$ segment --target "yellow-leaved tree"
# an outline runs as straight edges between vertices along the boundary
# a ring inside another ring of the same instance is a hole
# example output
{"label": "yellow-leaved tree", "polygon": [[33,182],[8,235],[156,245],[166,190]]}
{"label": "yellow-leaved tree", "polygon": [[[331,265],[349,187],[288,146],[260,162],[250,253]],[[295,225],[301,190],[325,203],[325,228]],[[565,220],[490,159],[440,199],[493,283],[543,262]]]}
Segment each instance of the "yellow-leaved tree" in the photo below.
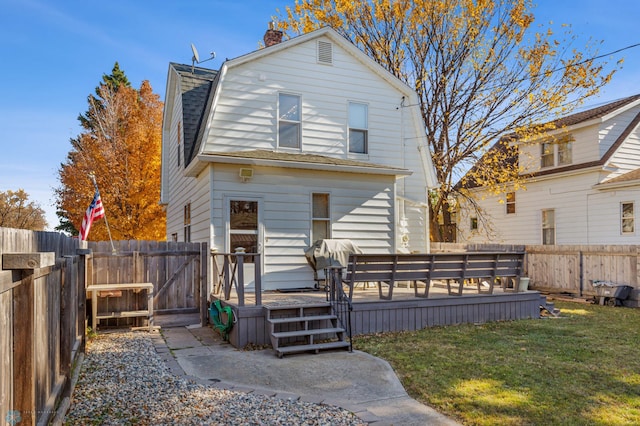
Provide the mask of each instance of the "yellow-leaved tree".
{"label": "yellow-leaved tree", "polygon": [[103,80],[96,89],[96,96],[90,95],[88,99],[89,107],[86,113],[78,118],[84,130],[79,136],[71,140],[72,148],[59,170],[60,187],[56,189],[57,214],[60,218],[61,226],[57,228],[77,235],[85,213],[94,195],[94,186],[91,176],[95,176],[108,221],[100,220],[93,223],[88,238],[92,240],[108,240],[107,221],[114,240],[165,240],[166,215],[160,203],[161,139],[162,103],[148,81],[143,81],[139,89],[133,89],[116,62],[111,75],[104,75]]}
{"label": "yellow-leaved tree", "polygon": [[35,231],[41,231],[45,229],[47,225],[44,211],[37,202],[29,201],[29,195],[21,188],[16,191],[9,190],[5,191],[0,191],[0,227],[34,230]]}
{"label": "yellow-leaved tree", "polygon": [[[559,37],[554,34],[553,25],[534,27],[533,3],[528,0],[298,0],[279,17],[278,27],[289,36],[310,31],[325,26],[333,27],[394,75],[415,89],[419,97],[419,105],[407,105],[406,108],[420,108],[430,149],[440,186],[430,194],[430,228],[432,241],[447,241],[453,232],[451,203],[462,197],[475,206],[472,194],[456,183],[463,177],[476,180],[495,193],[504,192],[508,186],[521,184],[520,165],[513,158],[515,147],[509,141],[508,135],[531,138],[550,128],[541,125],[569,112],[597,93],[610,79],[615,70],[607,70],[606,63],[596,60],[598,43],[590,41],[580,50],[573,47],[574,38],[569,27],[563,26]],[[478,161],[497,141],[500,146],[493,156]]]}

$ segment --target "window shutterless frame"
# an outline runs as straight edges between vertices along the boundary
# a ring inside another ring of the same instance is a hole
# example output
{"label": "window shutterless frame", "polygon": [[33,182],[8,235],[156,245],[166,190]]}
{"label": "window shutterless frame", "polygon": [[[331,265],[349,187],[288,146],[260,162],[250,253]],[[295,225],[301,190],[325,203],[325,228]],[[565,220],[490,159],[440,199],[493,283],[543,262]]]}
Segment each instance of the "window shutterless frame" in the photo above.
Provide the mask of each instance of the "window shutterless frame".
{"label": "window shutterless frame", "polygon": [[302,103],[300,95],[285,93],[278,93],[277,116],[277,127],[278,139],[277,143],[279,148],[301,149],[301,134],[302,114],[301,107]]}

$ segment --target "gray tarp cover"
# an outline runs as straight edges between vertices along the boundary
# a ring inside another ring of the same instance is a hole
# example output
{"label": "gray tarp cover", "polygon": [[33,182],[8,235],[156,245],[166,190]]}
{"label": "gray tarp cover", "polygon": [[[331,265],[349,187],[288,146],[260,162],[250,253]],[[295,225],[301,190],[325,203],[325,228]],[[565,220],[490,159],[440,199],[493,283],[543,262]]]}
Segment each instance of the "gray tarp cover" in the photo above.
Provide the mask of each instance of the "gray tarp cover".
{"label": "gray tarp cover", "polygon": [[348,263],[349,254],[362,254],[362,252],[355,243],[347,239],[326,239],[317,241],[305,251],[305,255],[309,264],[317,272],[321,272],[326,268],[332,266],[339,266],[346,267]]}

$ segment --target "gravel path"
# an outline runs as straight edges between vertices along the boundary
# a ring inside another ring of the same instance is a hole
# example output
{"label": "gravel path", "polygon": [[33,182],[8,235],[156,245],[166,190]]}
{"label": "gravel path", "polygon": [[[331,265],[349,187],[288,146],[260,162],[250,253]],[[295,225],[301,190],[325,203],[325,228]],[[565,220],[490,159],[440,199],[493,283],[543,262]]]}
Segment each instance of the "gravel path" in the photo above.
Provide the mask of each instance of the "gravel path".
{"label": "gravel path", "polygon": [[145,331],[102,334],[88,341],[85,358],[65,421],[65,425],[135,425],[364,425],[359,418],[346,410],[337,407],[275,398],[257,394],[241,393],[203,386],[173,375],[157,353],[149,336]]}

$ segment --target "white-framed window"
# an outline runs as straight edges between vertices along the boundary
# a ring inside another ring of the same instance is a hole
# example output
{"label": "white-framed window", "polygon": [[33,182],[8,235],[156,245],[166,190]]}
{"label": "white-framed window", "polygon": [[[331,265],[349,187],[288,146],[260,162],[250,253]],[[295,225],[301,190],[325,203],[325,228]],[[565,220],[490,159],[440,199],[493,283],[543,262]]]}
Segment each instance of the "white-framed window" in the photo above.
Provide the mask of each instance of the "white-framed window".
{"label": "white-framed window", "polygon": [[628,234],[635,234],[635,221],[634,202],[622,202],[620,211],[621,213],[621,232],[623,235]]}
{"label": "white-framed window", "polygon": [[541,143],[541,167],[552,167],[554,164],[554,145],[551,143]]}
{"label": "white-framed window", "polygon": [[330,213],[330,194],[326,193],[312,193],[312,213],[311,236],[311,243],[323,239],[331,239]]}
{"label": "white-framed window", "polygon": [[557,145],[558,158],[557,165],[567,165],[572,163],[572,141],[563,141]]}
{"label": "white-framed window", "polygon": [[301,110],[301,98],[299,95],[283,93],[279,93],[278,102],[278,147],[301,149],[301,123],[302,119]]}
{"label": "white-framed window", "polygon": [[363,103],[349,102],[348,109],[348,123],[349,127],[348,132],[348,139],[349,153],[368,154],[368,105]]}
{"label": "white-framed window", "polygon": [[548,209],[546,210],[542,210],[542,245],[555,245],[555,233],[556,229],[555,218],[555,209]]}
{"label": "white-framed window", "polygon": [[192,204],[188,203],[184,205],[183,222],[183,231],[184,241],[186,242],[190,242],[191,240],[191,205]]}
{"label": "white-framed window", "polygon": [[552,141],[541,143],[541,167],[544,168],[564,165],[568,165],[572,163],[572,140],[569,138],[564,138],[563,140],[554,142]]}
{"label": "white-framed window", "polygon": [[516,212],[516,197],[515,192],[508,192],[506,195],[506,214],[515,214]]}
{"label": "white-framed window", "polygon": [[471,217],[470,220],[470,229],[472,232],[478,230],[478,218],[476,217]]}

